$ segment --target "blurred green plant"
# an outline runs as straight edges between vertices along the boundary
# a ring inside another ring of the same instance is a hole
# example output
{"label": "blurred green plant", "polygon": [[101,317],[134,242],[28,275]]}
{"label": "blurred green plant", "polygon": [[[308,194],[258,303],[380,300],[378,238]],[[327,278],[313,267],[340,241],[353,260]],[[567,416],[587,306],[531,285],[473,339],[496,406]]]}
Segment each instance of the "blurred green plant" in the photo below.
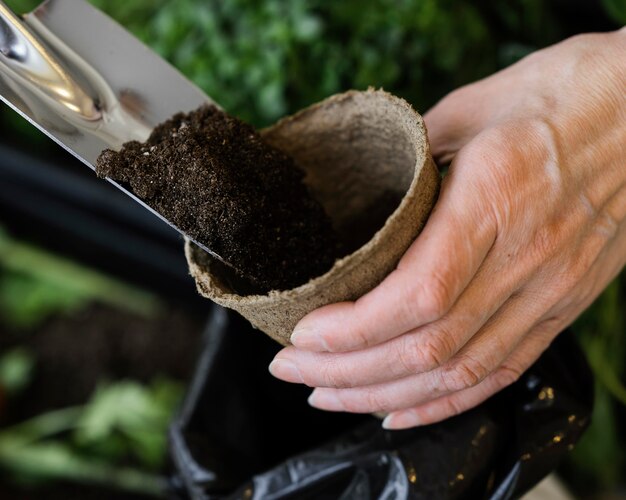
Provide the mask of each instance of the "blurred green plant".
{"label": "blurred green plant", "polygon": [[[569,469],[576,471],[568,476],[583,490],[599,486],[612,487],[623,481],[626,470],[626,447],[620,437],[620,425],[618,405],[626,405],[626,387],[624,383],[626,376],[626,273],[622,273],[578,320],[573,326],[596,376],[594,410],[590,427],[577,446],[570,459]],[[623,420],[621,426],[621,434],[626,431]],[[623,416],[625,408],[621,409]]]}
{"label": "blurred green plant", "polygon": [[143,465],[152,470],[158,469],[163,463],[167,437],[167,428],[172,412],[182,395],[182,389],[180,385],[166,379],[156,379],[148,389],[132,380],[122,381],[111,384],[102,384],[95,392],[79,419],[75,436],[75,442],[80,448],[98,456],[113,461],[127,455],[132,455]]}
{"label": "blurred green plant", "polygon": [[[0,467],[11,471],[14,478],[29,482],[59,479],[101,484],[126,490],[158,495],[163,491],[164,480],[155,473],[162,466],[166,453],[167,425],[182,394],[182,385],[166,379],[156,379],[149,387],[129,380],[100,385],[85,406],[46,413],[28,421],[0,431]],[[27,332],[38,326],[47,318],[61,314],[72,314],[95,301],[145,316],[153,317],[162,305],[157,297],[74,263],[13,239],[0,226],[0,318],[4,322]],[[32,353],[22,346],[0,354],[0,387],[9,397],[23,390],[31,378],[36,361]],[[120,467],[121,463],[134,465]]]}
{"label": "blurred green plant", "polygon": [[[543,0],[513,0],[504,4],[495,0],[484,2],[445,0],[375,0],[365,3],[359,0],[332,2],[320,0],[266,0],[259,2],[252,0],[180,0],[173,2],[162,0],[90,0],[93,4],[103,10],[177,67],[228,111],[258,126],[267,125],[278,118],[339,91],[351,88],[384,87],[406,98],[422,111],[457,86],[485,76],[537,48],[557,41],[560,36],[559,25]],[[31,0],[13,0],[8,2],[17,12],[29,11],[38,3]]]}
{"label": "blurred green plant", "polygon": [[0,226],[0,317],[10,324],[23,329],[33,328],[52,315],[62,313],[72,313],[94,302],[99,302],[145,316],[152,316],[159,308],[159,301],[154,295],[130,286],[68,260],[55,256],[29,245],[12,239]]}
{"label": "blurred green plant", "polygon": [[183,392],[182,386],[167,379],[156,379],[148,387],[133,381],[121,381],[100,386],[86,405],[52,411],[0,431],[0,468],[10,471],[14,479],[24,482],[36,482],[44,480],[69,480],[159,496],[164,492],[165,480],[157,474],[165,459],[167,426]]}
{"label": "blurred green plant", "polygon": [[0,354],[0,388],[5,392],[11,395],[19,392],[27,386],[32,377],[36,361],[33,353],[24,347],[17,347]]}
{"label": "blurred green plant", "polygon": [[[474,2],[446,0],[388,0],[327,2],[322,0],[264,1],[244,0],[218,1],[180,0],[176,2],[141,0],[130,3],[123,0],[91,0],[94,4],[119,21],[181,70],[227,110],[258,126],[267,125],[286,113],[294,111],[336,92],[350,88],[385,87],[406,98],[419,109],[424,109],[453,88],[497,70],[500,30],[492,29],[485,17],[483,10],[508,24],[506,30],[514,41],[517,35],[522,38],[515,46],[525,46],[527,51],[555,40],[549,19],[549,11],[540,0],[515,0],[502,9],[495,0],[479,8]],[[530,46],[521,34],[531,28],[538,39]]]}
{"label": "blurred green plant", "polygon": [[[228,111],[258,126],[267,125],[280,117],[337,92],[351,88],[382,87],[404,97],[419,110],[425,110],[452,89],[485,76],[514,62],[534,50],[559,41],[567,30],[561,19],[553,14],[551,2],[540,0],[481,1],[427,0],[347,0],[336,2],[317,0],[263,0],[231,0],[224,2],[217,0],[91,0],[93,4],[102,9],[176,66]],[[623,274],[574,325],[597,376],[597,401],[591,427],[572,458],[581,475],[608,486],[617,483],[625,466],[624,450],[626,446],[617,429],[621,425],[616,412],[618,401],[624,398],[624,386],[626,278]],[[618,26],[626,23],[626,0],[601,0],[606,12]],[[38,4],[38,0],[6,0],[18,12],[29,11]],[[12,112],[9,120],[20,120],[16,127],[26,124]]]}
{"label": "blurred green plant", "polygon": [[602,0],[602,2],[606,11],[617,24],[622,25],[626,25],[626,0]]}

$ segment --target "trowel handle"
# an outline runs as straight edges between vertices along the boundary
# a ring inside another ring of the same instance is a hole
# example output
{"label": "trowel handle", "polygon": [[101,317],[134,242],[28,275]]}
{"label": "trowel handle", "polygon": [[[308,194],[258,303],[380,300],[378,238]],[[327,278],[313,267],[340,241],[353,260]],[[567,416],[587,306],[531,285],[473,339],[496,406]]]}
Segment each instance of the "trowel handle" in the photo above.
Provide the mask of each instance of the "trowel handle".
{"label": "trowel handle", "polygon": [[83,118],[89,120],[95,120],[100,117],[100,113],[92,98],[87,95],[77,83],[67,68],[60,64],[51,52],[38,38],[29,27],[0,0],[0,78],[9,79],[23,90],[27,90],[39,96],[43,97],[64,108],[66,112],[77,113]]}

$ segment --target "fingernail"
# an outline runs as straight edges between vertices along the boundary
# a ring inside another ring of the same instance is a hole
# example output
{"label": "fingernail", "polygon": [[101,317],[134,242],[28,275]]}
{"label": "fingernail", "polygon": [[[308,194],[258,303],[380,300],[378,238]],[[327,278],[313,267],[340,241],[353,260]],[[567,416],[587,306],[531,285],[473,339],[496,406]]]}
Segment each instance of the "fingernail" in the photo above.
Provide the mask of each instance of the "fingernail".
{"label": "fingernail", "polygon": [[269,366],[270,373],[275,377],[288,382],[297,383],[304,383],[300,372],[294,363],[286,359],[274,359]]}
{"label": "fingernail", "polygon": [[422,425],[420,419],[414,412],[408,411],[404,411],[402,412],[397,412],[389,414],[383,421],[382,426],[384,429],[391,430],[397,430],[406,429]]}
{"label": "fingernail", "polygon": [[291,343],[298,348],[317,352],[324,351],[329,351],[328,347],[324,338],[316,330],[309,328],[296,326],[290,338]]}
{"label": "fingernail", "polygon": [[330,411],[342,411],[345,409],[343,404],[335,394],[331,391],[316,390],[309,396],[308,401],[309,405],[319,409]]}

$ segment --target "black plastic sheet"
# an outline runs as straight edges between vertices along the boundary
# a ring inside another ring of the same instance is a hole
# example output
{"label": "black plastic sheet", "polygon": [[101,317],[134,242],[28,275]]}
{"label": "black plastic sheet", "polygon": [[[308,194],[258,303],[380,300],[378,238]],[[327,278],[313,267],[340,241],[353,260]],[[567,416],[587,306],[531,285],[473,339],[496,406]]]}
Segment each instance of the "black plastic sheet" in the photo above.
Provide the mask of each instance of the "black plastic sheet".
{"label": "black plastic sheet", "polygon": [[206,331],[206,342],[183,408],[171,428],[171,456],[175,471],[171,481],[180,498],[205,499],[485,499],[495,500],[518,498],[553,470],[578,440],[588,424],[593,398],[592,376],[583,355],[569,332],[563,332],[538,361],[514,384],[475,409],[437,424],[403,431],[384,431],[379,420],[371,416],[326,413],[310,408],[305,401],[310,389],[274,380],[267,371],[267,366],[279,347],[236,315],[215,306]]}

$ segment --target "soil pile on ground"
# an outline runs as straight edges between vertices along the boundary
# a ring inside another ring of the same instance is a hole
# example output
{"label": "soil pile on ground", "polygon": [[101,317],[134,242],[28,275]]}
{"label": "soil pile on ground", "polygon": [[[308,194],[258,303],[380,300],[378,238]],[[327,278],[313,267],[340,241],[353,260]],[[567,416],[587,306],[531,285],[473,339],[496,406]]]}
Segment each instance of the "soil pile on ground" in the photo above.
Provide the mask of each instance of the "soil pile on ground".
{"label": "soil pile on ground", "polygon": [[145,144],[134,141],[124,144],[119,152],[105,150],[97,160],[96,174],[127,184],[136,195],[172,222],[193,239],[215,252],[237,269],[241,277],[252,282],[256,293],[294,288],[327,271],[339,255],[339,244],[329,218],[303,182],[305,174],[289,156],[265,143],[253,127],[211,106],[207,105],[186,114],[180,113],[155,128]]}

